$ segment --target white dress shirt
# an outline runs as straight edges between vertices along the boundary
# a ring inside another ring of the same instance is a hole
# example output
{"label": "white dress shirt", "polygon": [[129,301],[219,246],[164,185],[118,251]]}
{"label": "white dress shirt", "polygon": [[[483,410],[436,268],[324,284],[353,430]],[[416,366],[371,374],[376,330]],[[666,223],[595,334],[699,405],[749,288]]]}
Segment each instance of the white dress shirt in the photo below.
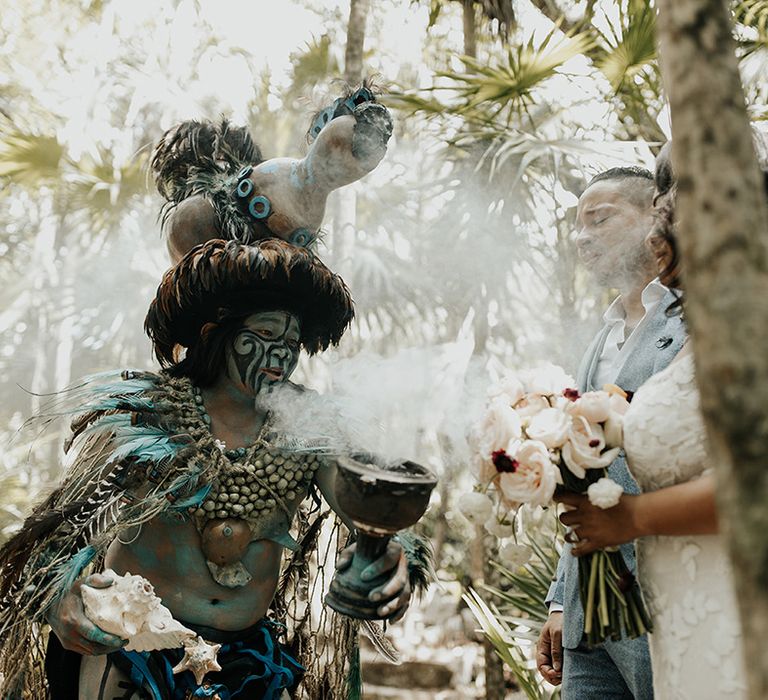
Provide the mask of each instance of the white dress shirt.
{"label": "white dress shirt", "polygon": [[597,389],[601,389],[604,384],[615,382],[622,368],[635,346],[643,328],[654,313],[658,305],[667,292],[667,288],[656,278],[645,287],[641,295],[641,300],[645,313],[639,323],[627,334],[625,307],[621,296],[617,297],[604,313],[603,317],[604,323],[610,327],[607,335],[594,373],[593,386]]}

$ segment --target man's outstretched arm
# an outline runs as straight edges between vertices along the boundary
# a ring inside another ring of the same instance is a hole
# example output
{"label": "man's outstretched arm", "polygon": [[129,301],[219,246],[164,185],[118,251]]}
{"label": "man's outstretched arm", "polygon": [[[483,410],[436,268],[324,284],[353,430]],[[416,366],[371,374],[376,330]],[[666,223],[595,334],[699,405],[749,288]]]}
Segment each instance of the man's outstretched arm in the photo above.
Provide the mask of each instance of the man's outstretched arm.
{"label": "man's outstretched arm", "polygon": [[559,559],[556,575],[547,594],[545,602],[549,607],[550,614],[541,631],[536,648],[536,660],[538,669],[544,678],[553,685],[559,685],[562,680],[562,635],[565,563],[566,552],[565,548]]}

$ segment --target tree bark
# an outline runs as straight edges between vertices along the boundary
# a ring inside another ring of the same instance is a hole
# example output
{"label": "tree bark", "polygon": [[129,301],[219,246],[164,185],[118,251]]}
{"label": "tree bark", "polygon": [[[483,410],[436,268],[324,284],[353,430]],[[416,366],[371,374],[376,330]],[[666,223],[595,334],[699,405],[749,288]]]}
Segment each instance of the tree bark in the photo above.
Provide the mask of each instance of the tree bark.
{"label": "tree bark", "polygon": [[721,528],[731,555],[742,622],[748,686],[751,698],[768,698],[768,655],[764,652],[768,631],[768,471],[765,466],[768,449],[768,213],[762,177],[755,159],[726,0],[659,0],[659,35],[662,70],[671,105],[674,165],[678,179],[677,212],[686,301],[686,316],[692,338],[703,412],[717,476]]}
{"label": "tree bark", "polygon": [[[504,700],[506,692],[503,663],[496,652],[493,643],[483,634],[483,647],[485,678],[485,700]],[[473,555],[481,557],[476,563],[480,567],[483,583],[498,588],[500,581],[499,573],[492,567],[491,562],[498,559],[498,549],[495,538],[487,534],[482,526],[476,526],[476,540],[473,544]]]}
{"label": "tree bark", "polygon": [[[342,273],[351,258],[356,234],[356,194],[353,188],[348,186],[333,193],[334,226],[333,235],[333,258]],[[370,8],[370,0],[350,0],[350,12],[348,21],[345,54],[344,79],[349,86],[355,86],[363,81],[363,58],[367,16]]]}
{"label": "tree bark", "polygon": [[363,58],[367,16],[369,11],[370,0],[350,0],[350,13],[347,28],[345,55],[344,78],[349,85],[354,85],[360,82],[363,76]]}
{"label": "tree bark", "polygon": [[476,58],[477,56],[476,31],[475,4],[474,0],[462,0],[463,29],[464,55]]}

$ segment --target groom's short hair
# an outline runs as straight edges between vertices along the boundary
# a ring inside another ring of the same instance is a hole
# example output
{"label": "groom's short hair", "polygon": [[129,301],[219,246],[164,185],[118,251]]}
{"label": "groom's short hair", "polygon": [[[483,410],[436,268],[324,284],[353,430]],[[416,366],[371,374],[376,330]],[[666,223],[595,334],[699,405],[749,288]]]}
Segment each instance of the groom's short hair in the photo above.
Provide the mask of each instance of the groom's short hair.
{"label": "groom's short hair", "polygon": [[623,166],[612,168],[597,174],[590,180],[584,191],[596,183],[601,181],[614,180],[620,182],[628,200],[641,210],[651,206],[655,187],[653,173],[648,169],[637,166]]}

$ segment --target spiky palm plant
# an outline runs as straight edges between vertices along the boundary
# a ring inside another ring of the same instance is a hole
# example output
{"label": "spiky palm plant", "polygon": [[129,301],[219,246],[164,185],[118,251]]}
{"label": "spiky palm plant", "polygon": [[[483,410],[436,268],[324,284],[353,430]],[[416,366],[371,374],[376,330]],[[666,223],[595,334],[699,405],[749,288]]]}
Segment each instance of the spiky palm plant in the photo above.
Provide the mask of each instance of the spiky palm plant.
{"label": "spiky palm plant", "polygon": [[535,642],[547,616],[545,600],[548,589],[557,567],[558,551],[552,546],[551,533],[545,530],[529,529],[525,540],[533,550],[533,558],[525,566],[512,570],[494,562],[499,582],[498,586],[483,586],[483,594],[473,589],[469,589],[464,599],[500,658],[513,674],[517,683],[530,700],[539,700],[559,698],[559,690],[549,690],[542,682],[537,672],[533,655]]}

